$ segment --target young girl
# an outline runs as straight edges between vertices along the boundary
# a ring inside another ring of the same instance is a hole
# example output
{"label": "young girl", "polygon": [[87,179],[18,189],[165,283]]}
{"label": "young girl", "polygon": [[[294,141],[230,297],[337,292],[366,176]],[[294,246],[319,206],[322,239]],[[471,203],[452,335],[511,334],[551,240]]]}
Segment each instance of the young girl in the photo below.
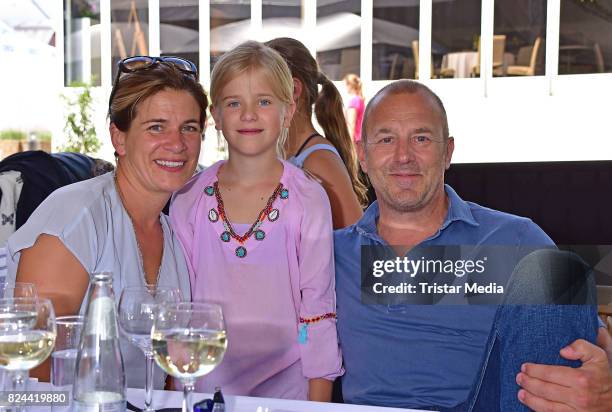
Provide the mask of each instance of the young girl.
{"label": "young girl", "polygon": [[257,42],[246,42],[227,53],[215,64],[211,80],[212,111],[217,129],[222,131],[228,143],[229,159],[215,164],[194,178],[175,196],[171,209],[171,221],[185,250],[190,274],[193,300],[206,300],[220,303],[223,307],[228,337],[228,348],[223,361],[214,371],[196,383],[197,391],[212,392],[215,386],[221,386],[227,394],[330,401],[332,381],[343,372],[336,331],[332,231],[330,205],[323,188],[297,168],[279,158],[277,149],[286,135],[294,110],[292,77],[284,60],[273,50]]}
{"label": "young girl", "polygon": [[[292,38],[277,38],[265,43],[285,58],[293,77],[296,112],[293,117],[285,145],[287,160],[293,164],[308,171],[320,180],[329,197],[332,209],[332,219],[334,229],[342,228],[353,224],[362,217],[362,206],[367,204],[367,189],[360,174],[356,151],[346,123],[341,96],[334,84],[320,71],[316,60],[302,43]],[[318,133],[313,123],[313,110],[318,124],[323,131],[323,135]]]}
{"label": "young girl", "polygon": [[362,88],[362,83],[360,78],[354,74],[347,74],[343,79],[348,92],[350,96],[346,111],[346,119],[350,134],[352,138],[355,142],[359,142],[361,139],[361,132],[363,116],[365,109],[365,103]]}

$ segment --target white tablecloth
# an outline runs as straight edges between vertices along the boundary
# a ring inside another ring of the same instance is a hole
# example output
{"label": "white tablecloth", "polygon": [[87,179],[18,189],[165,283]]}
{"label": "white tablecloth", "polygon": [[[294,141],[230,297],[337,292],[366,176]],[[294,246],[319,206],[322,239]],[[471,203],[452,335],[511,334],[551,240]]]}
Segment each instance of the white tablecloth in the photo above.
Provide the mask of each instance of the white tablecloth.
{"label": "white tablecloth", "polygon": [[[469,77],[473,67],[479,64],[479,54],[475,51],[464,51],[460,52],[455,52],[444,55],[441,64],[442,68],[452,68],[455,72],[455,78],[465,78]],[[514,64],[514,54],[506,52],[504,55],[504,59],[503,66],[507,67]]]}
{"label": "white tablecloth", "polygon": [[442,64],[442,68],[452,68],[455,72],[455,78],[463,78],[470,77],[470,74],[473,67],[479,63],[478,60],[479,56],[478,52],[472,51],[467,51],[463,52],[457,52],[449,53],[443,56]]}
{"label": "white tablecloth", "polygon": [[[275,399],[225,395],[226,412],[343,412],[404,412],[411,411],[415,412],[417,410],[353,405]],[[183,392],[171,391],[154,391],[153,407],[157,409],[174,407],[181,408]],[[143,407],[144,389],[130,389],[128,391],[128,400],[137,407]],[[48,383],[39,383],[32,380],[28,383],[28,390],[35,391],[41,391],[52,390],[52,386]],[[213,398],[210,394],[193,393],[194,404],[206,398]],[[52,407],[28,407],[27,411],[50,411]],[[70,411],[69,407],[63,408],[54,408],[53,411]]]}

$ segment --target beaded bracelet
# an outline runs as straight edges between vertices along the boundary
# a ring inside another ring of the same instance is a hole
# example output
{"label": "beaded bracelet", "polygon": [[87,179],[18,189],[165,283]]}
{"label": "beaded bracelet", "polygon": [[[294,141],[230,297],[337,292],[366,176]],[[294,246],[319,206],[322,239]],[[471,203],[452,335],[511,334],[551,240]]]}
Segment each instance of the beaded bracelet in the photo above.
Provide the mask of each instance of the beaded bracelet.
{"label": "beaded bracelet", "polygon": [[300,326],[298,336],[298,342],[301,344],[305,344],[307,341],[307,329],[308,325],[327,319],[336,319],[336,313],[326,313],[326,314],[313,317],[309,318],[305,318],[299,317]]}

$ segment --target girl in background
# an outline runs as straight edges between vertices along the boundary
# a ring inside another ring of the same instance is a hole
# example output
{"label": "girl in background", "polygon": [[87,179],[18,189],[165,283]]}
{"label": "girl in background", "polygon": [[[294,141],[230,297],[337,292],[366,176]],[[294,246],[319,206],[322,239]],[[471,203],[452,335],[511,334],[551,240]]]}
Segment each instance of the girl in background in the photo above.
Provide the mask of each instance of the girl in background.
{"label": "girl in background", "polygon": [[228,160],[218,162],[195,177],[175,195],[171,209],[171,221],[186,254],[190,276],[193,300],[207,300],[222,304],[226,321],[228,348],[223,361],[214,371],[197,382],[196,387],[199,392],[213,392],[215,386],[221,386],[228,394],[322,401],[331,400],[332,381],[343,372],[336,331],[332,230],[330,207],[324,189],[299,169],[278,157],[278,147],[282,145],[295,108],[292,77],[284,60],[274,50],[253,41],[244,43],[222,56],[215,65],[211,77],[212,112],[217,129],[222,131],[228,143]]}
{"label": "girl in background", "polygon": [[363,116],[365,109],[365,103],[362,90],[362,83],[359,77],[354,74],[347,74],[343,79],[350,97],[346,112],[346,118],[347,124],[351,137],[355,143],[359,142],[361,139],[361,132]]}
{"label": "girl in background", "polygon": [[[265,43],[282,55],[289,67],[293,76],[294,98],[297,108],[290,127],[287,141],[284,147],[289,161],[299,167],[306,169],[320,180],[327,193],[331,204],[334,229],[345,227],[354,223],[362,216],[362,206],[367,205],[367,190],[359,175],[359,168],[355,149],[347,128],[340,94],[332,82],[319,70],[317,62],[301,42],[290,38],[278,38]],[[319,135],[312,122],[313,105],[318,124],[322,127],[325,136]]]}

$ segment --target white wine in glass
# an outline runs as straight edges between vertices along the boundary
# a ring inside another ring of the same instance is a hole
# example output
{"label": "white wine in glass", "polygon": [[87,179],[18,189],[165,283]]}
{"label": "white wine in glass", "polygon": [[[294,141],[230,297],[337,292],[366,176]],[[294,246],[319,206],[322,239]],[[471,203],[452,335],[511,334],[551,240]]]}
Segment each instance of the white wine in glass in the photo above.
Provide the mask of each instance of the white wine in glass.
{"label": "white wine in glass", "polygon": [[209,373],[222,361],[227,346],[226,331],[190,330],[187,334],[182,330],[170,330],[162,332],[158,332],[155,336],[156,359],[159,366],[170,375],[182,379],[196,379]]}
{"label": "white wine in glass", "polygon": [[47,299],[29,298],[8,298],[0,300],[0,368],[12,372],[12,379],[10,391],[25,391],[29,370],[41,364],[52,352],[56,336],[56,327],[54,311],[51,301]]}
{"label": "white wine in glass", "polygon": [[184,387],[183,412],[193,411],[191,396],[195,380],[209,373],[222,361],[227,345],[227,339],[221,307],[216,304],[193,302],[161,306],[157,314],[152,332],[152,345],[155,361],[162,369],[172,376],[181,380]]}

